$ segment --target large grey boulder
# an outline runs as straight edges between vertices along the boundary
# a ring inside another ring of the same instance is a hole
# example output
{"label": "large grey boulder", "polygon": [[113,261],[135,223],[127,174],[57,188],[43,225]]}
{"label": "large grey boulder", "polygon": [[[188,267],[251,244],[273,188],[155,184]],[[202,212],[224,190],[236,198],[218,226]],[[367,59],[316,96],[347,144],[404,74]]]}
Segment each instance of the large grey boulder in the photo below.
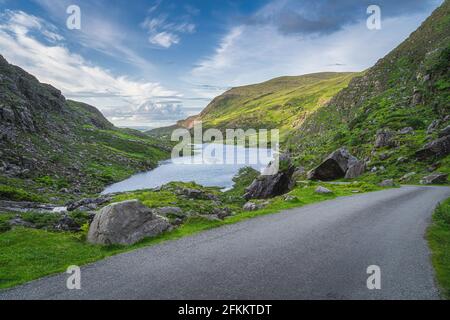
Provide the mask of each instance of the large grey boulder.
{"label": "large grey boulder", "polygon": [[279,168],[278,172],[272,175],[262,175],[255,179],[251,185],[246,189],[246,193],[243,197],[247,200],[254,199],[267,199],[284,194],[288,192],[292,186],[291,179],[295,169],[291,162],[289,155],[284,154],[280,155],[279,164]]}
{"label": "large grey boulder", "polygon": [[426,159],[432,157],[441,157],[450,154],[450,135],[448,135],[428,143],[426,145],[416,152],[416,156],[421,160]]}
{"label": "large grey boulder", "polygon": [[383,181],[378,184],[381,187],[391,187],[395,186],[394,180],[392,179],[388,179]]}
{"label": "large grey boulder", "polygon": [[350,178],[355,178],[360,175],[364,172],[365,167],[364,163],[360,161],[355,157],[350,154],[344,147],[335,151],[331,154],[317,167],[309,172],[308,173],[308,179],[313,180],[318,180],[327,181],[334,180],[340,178],[346,177],[348,171],[350,170],[347,177]]}
{"label": "large grey boulder", "polygon": [[96,215],[90,227],[87,238],[89,243],[107,245],[113,244],[130,245],[143,239],[143,238],[156,236],[171,228],[171,226],[168,220],[155,214],[152,210],[146,207],[137,200],[131,200],[112,204],[101,209]]}
{"label": "large grey boulder", "polygon": [[443,184],[447,183],[448,174],[440,173],[434,173],[432,174],[427,176],[423,178],[420,182],[420,183],[425,185],[434,184]]}

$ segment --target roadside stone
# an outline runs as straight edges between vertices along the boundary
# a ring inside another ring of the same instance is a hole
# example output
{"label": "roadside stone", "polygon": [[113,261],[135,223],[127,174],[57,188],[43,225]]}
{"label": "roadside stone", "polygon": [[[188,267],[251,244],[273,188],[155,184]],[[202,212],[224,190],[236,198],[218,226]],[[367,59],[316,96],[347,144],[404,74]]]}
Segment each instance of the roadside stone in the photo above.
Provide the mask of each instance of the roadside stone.
{"label": "roadside stone", "polygon": [[428,143],[419,150],[416,153],[416,155],[419,159],[424,160],[424,159],[436,156],[437,157],[441,157],[450,154],[450,135],[448,135]]}
{"label": "roadside stone", "polygon": [[416,174],[415,172],[411,172],[406,174],[400,178],[400,181],[407,181]]}
{"label": "roadside stone", "polygon": [[165,218],[158,216],[150,209],[137,200],[131,200],[112,204],[101,209],[96,215],[90,227],[88,234],[88,240],[90,243],[107,245],[114,244],[131,245],[147,237],[151,237],[156,236],[171,228],[169,221]]}
{"label": "roadside stone", "polygon": [[330,194],[333,192],[327,188],[320,186],[316,188],[315,193],[322,194]]}
{"label": "roadside stone", "polygon": [[419,182],[424,185],[435,184],[443,184],[447,183],[448,175],[449,174],[439,173],[433,173],[433,174],[423,177],[423,179]]}

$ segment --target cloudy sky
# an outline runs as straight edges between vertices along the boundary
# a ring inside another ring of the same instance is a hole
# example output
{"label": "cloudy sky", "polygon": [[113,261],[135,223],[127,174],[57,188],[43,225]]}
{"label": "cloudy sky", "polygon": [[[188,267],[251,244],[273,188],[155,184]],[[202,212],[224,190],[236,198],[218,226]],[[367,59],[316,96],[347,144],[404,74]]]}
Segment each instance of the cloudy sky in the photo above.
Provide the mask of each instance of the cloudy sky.
{"label": "cloudy sky", "polygon": [[[18,65],[45,82],[62,90],[66,97],[96,106],[116,125],[135,127],[161,127],[200,112],[213,98],[231,87],[260,82],[283,75],[295,75],[323,71],[360,71],[368,68],[402,41],[423,22],[443,0],[180,0],[0,0],[0,53],[11,63]],[[382,22],[380,30],[369,30],[366,25],[368,6],[375,4],[381,8]],[[81,30],[71,30],[67,26],[67,7],[77,5],[81,10]]]}

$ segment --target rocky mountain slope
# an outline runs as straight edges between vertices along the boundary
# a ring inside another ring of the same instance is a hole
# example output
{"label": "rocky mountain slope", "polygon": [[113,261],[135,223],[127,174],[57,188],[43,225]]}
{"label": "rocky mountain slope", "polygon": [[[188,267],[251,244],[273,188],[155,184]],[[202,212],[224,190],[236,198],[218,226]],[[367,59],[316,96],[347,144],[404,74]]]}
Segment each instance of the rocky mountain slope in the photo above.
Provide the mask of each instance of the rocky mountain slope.
{"label": "rocky mountain slope", "polygon": [[450,115],[450,1],[445,1],[410,37],[361,76],[353,79],[347,88],[338,93],[332,100],[306,120],[295,133],[290,136],[287,146],[296,156],[296,161],[308,167],[315,165],[328,154],[339,147],[346,146],[352,153],[365,160],[369,179],[397,178],[404,182],[417,182],[425,175],[436,171],[450,173],[450,161],[448,155],[450,151],[449,133]]}
{"label": "rocky mountain slope", "polygon": [[0,199],[23,200],[32,200],[37,197],[66,194],[76,197],[78,194],[98,192],[107,184],[123,179],[133,173],[154,167],[158,161],[168,156],[169,148],[161,142],[137,131],[116,128],[94,107],[74,101],[66,100],[60,91],[49,85],[40,83],[37,79],[20,68],[11,65],[0,55]]}
{"label": "rocky mountain slope", "polygon": [[178,122],[175,126],[151,130],[149,134],[159,136],[168,136],[172,130],[178,127],[191,128],[194,120],[201,120],[205,128],[231,129],[236,128],[248,129],[252,128],[257,129],[261,128],[268,129],[276,128],[280,130],[283,137],[296,128],[298,128],[309,115],[328,101],[343,88],[347,86],[349,82],[355,75],[354,73],[338,73],[327,72],[298,76],[276,78],[263,83],[233,88],[213,100],[200,114]]}

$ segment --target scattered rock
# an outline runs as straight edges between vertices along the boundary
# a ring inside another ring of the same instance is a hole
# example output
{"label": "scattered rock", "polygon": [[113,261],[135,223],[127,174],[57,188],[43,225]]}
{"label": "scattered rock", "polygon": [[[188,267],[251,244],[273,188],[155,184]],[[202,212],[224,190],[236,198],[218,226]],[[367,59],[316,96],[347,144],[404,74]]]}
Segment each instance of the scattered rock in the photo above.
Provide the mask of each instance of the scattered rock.
{"label": "scattered rock", "polygon": [[407,157],[402,156],[398,158],[397,161],[399,163],[404,163],[408,161]]}
{"label": "scattered rock", "polygon": [[228,208],[214,208],[213,211],[213,215],[217,216],[220,220],[222,220],[229,216],[233,215],[232,214],[231,210]]}
{"label": "scattered rock", "polygon": [[332,191],[324,187],[320,186],[316,188],[315,192],[319,194],[328,194],[332,193]]}
{"label": "scattered rock", "polygon": [[406,134],[410,134],[414,133],[414,129],[411,127],[406,127],[402,129],[399,132],[399,134],[406,135]]}
{"label": "scattered rock", "polygon": [[419,159],[424,160],[424,159],[436,156],[437,157],[441,157],[450,154],[450,135],[448,135],[428,143],[426,145],[416,152],[416,155]]}
{"label": "scattered rock", "polygon": [[387,179],[389,180],[385,180],[378,184],[381,187],[393,187],[395,184],[393,179]]}
{"label": "scattered rock", "polygon": [[77,232],[81,230],[81,226],[68,216],[64,216],[55,224],[54,228],[55,230],[64,231]]}
{"label": "scattered rock", "polygon": [[436,119],[435,121],[434,119],[428,127],[427,130],[427,134],[430,134],[434,132],[438,127],[440,123],[440,121]]}
{"label": "scattered rock", "polygon": [[246,211],[254,211],[262,209],[268,205],[270,203],[268,202],[248,202],[243,206],[243,210]]}
{"label": "scattered rock", "polygon": [[387,152],[383,152],[385,153],[381,153],[379,156],[379,159],[382,161],[387,160],[391,155],[391,153]]}
{"label": "scattered rock", "polygon": [[425,185],[434,184],[443,184],[447,183],[448,174],[440,173],[433,173],[433,174],[423,177],[423,178],[420,182],[420,183]]}
{"label": "scattered rock", "polygon": [[103,197],[95,198],[88,198],[82,199],[78,201],[68,203],[67,206],[67,210],[69,211],[73,211],[78,209],[81,207],[85,207],[81,209],[85,210],[83,211],[93,210],[97,209],[100,206],[112,200],[113,199],[109,196],[101,196]]}
{"label": "scattered rock", "polygon": [[24,220],[18,215],[15,216],[15,217],[8,221],[9,225],[12,226],[17,226],[29,228],[33,228],[35,227],[33,223],[28,222]]}
{"label": "scattered rock", "polygon": [[169,216],[173,216],[182,218],[186,216],[186,215],[182,210],[181,208],[177,207],[162,207],[156,209],[156,213],[160,216],[167,217]]}
{"label": "scattered rock", "polygon": [[255,179],[251,185],[246,189],[246,193],[243,197],[247,200],[252,199],[265,199],[270,198],[281,195],[289,191],[291,186],[291,179],[294,172],[294,168],[291,163],[290,159],[288,155],[281,155],[279,161],[279,171],[273,175],[262,175]]}
{"label": "scattered rock", "polygon": [[298,201],[298,198],[296,196],[290,195],[286,195],[284,198],[285,201],[290,202]]}
{"label": "scattered rock", "polygon": [[450,135],[450,125],[441,130],[439,134],[439,138],[440,138]]}
{"label": "scattered rock", "polygon": [[400,181],[404,182],[402,181],[407,181],[416,174],[415,172],[412,172],[408,173],[401,177],[400,180]]}
{"label": "scattered rock", "polygon": [[377,132],[375,140],[375,145],[374,143],[375,148],[390,147],[396,146],[394,140],[393,142],[394,134],[391,130],[387,129],[381,129],[377,131]]}
{"label": "scattered rock", "polygon": [[349,173],[353,178],[357,177],[357,173],[361,174],[365,167],[364,163],[359,161],[356,157],[352,156],[344,147],[335,151],[331,154],[316,168],[312,170],[308,173],[308,179],[313,180],[318,180],[327,181],[345,177],[349,169],[352,168],[351,172]]}
{"label": "scattered rock", "polygon": [[88,235],[88,242],[95,244],[102,244],[107,245],[114,244],[131,245],[147,237],[155,236],[171,228],[171,226],[167,219],[156,215],[153,211],[145,206],[137,200],[131,200],[118,203],[113,203],[101,209],[96,215],[90,227]]}

